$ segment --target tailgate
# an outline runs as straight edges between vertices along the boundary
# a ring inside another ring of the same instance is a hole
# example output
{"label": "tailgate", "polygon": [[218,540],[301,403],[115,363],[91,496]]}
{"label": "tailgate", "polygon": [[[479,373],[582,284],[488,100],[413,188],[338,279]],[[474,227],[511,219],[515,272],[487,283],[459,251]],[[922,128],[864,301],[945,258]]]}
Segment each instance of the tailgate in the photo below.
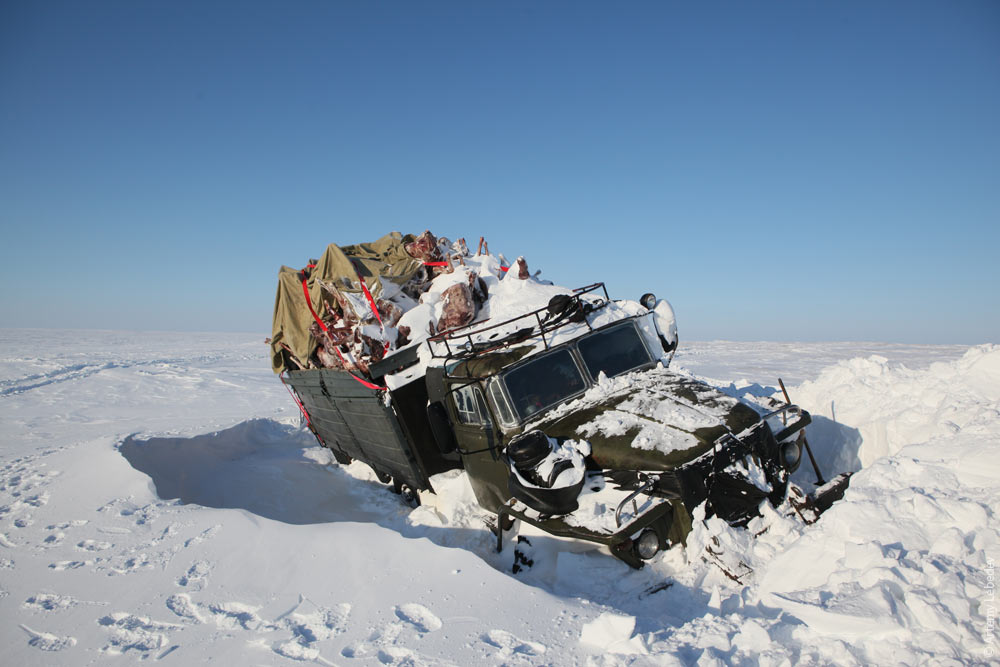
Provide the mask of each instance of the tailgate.
{"label": "tailgate", "polygon": [[394,410],[384,404],[379,393],[360,384],[346,372],[326,369],[289,372],[286,377],[288,383],[298,395],[315,429],[326,446],[370,465],[419,490],[429,489],[429,483],[402,431]]}

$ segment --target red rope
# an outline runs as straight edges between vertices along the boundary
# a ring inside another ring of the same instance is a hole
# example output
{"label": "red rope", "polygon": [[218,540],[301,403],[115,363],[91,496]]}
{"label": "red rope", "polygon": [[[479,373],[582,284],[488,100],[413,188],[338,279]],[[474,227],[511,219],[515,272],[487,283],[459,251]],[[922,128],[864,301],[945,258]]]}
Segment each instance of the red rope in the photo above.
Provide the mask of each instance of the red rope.
{"label": "red rope", "polygon": [[[313,307],[307,284],[307,278],[304,270],[299,273],[302,278],[302,283],[303,291],[308,308],[314,319],[332,342],[332,338],[327,327],[319,317]],[[368,388],[376,390],[386,390],[386,387],[374,384],[348,371],[347,371],[355,380]],[[333,347],[342,363],[346,366],[346,361],[340,351],[339,346],[335,345]]]}
{"label": "red rope", "polygon": [[316,322],[325,333],[329,336],[329,330],[317,314],[312,305],[307,283],[307,278],[304,270],[299,273],[302,278],[302,286],[305,299],[310,312]]}
{"label": "red rope", "polygon": [[[380,325],[383,338],[385,337],[385,326],[381,318],[374,300],[368,289],[366,284],[360,273],[359,269],[354,265],[355,270],[362,289],[375,316]],[[383,355],[389,351],[390,345],[390,341],[384,340]]]}
{"label": "red rope", "polygon": [[363,292],[377,320],[384,331],[384,325],[381,318],[374,300],[356,264],[354,267]]}
{"label": "red rope", "polygon": [[297,396],[288,385],[285,380],[282,373],[279,377],[293,399],[298,406],[310,429],[312,429],[311,419],[310,418],[302,403]]}

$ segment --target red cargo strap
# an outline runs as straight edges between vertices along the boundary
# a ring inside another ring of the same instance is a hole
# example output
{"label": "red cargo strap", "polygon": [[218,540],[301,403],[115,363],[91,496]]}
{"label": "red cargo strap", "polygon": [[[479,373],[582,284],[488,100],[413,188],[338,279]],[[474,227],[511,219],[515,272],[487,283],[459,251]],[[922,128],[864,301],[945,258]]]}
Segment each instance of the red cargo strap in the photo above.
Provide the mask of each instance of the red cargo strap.
{"label": "red cargo strap", "polygon": [[[385,335],[385,326],[381,318],[374,300],[368,289],[366,284],[360,273],[359,269],[354,265],[355,270],[359,280],[361,287],[376,318],[380,325],[383,338]],[[390,345],[389,340],[384,340],[383,356],[389,351]]]}
{"label": "red cargo strap", "polygon": [[381,318],[374,300],[358,268],[352,262],[363,292],[377,320],[384,331],[384,325]]}
{"label": "red cargo strap", "polygon": [[[329,336],[329,332],[326,326],[318,316],[312,305],[307,283],[307,277],[304,269],[299,274],[302,279],[301,282],[305,299],[310,312],[316,322],[325,333]],[[311,267],[315,265],[308,265]]]}
{"label": "red cargo strap", "polygon": [[310,429],[312,429],[311,420],[301,401],[292,389],[287,384],[283,376],[285,372],[282,372],[279,377],[293,399],[298,406]]}
{"label": "red cargo strap", "polygon": [[[308,308],[314,319],[332,342],[332,338],[327,327],[319,317],[313,307],[307,284],[307,279],[305,269],[299,274],[302,279],[302,283],[303,291]],[[374,384],[348,371],[347,371],[354,379],[363,385],[371,389],[378,390],[386,390],[386,387]],[[340,351],[339,346],[335,345],[333,347],[341,361],[346,367],[346,361]]]}

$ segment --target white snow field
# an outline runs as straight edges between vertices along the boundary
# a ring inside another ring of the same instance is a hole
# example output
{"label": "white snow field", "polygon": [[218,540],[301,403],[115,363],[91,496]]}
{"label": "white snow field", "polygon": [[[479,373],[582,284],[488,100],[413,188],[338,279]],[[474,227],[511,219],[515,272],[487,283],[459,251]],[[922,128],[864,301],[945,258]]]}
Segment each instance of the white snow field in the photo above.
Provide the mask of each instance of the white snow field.
{"label": "white snow field", "polygon": [[[809,527],[787,508],[768,508],[745,529],[733,529],[716,520],[698,523],[686,546],[676,546],[637,572],[591,545],[543,536],[523,526],[536,565],[514,576],[512,543],[498,554],[464,475],[451,473],[432,480],[441,493],[411,511],[360,462],[341,468],[299,425],[299,409],[270,370],[263,336],[0,329],[0,665],[126,664],[144,660],[180,665],[210,661],[224,665],[319,663],[325,665],[551,664],[555,665],[900,664],[983,664],[997,661],[995,564],[1000,545],[1000,346],[920,346],[876,344],[690,343],[683,340],[674,364],[748,400],[775,393],[781,375],[795,401],[815,414],[809,434],[826,477],[846,469],[858,469],[845,498]],[[806,462],[795,477],[809,489],[815,476]]]}

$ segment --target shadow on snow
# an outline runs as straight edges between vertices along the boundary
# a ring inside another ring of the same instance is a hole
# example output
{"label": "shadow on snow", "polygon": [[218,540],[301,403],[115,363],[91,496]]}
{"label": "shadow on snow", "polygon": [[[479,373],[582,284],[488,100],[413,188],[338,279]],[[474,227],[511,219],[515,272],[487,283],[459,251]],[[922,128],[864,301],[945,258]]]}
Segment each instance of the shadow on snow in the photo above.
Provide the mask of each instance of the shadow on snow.
{"label": "shadow on snow", "polygon": [[[383,484],[377,482],[362,462],[351,463],[351,473],[338,465],[318,462],[305,453],[316,448],[316,441],[308,431],[263,419],[244,422],[223,431],[191,437],[126,438],[118,449],[133,467],[151,477],[158,497],[215,508],[241,509],[265,518],[297,525],[339,522],[370,522],[395,531],[406,538],[426,538],[439,546],[464,549],[477,555],[497,570],[510,573],[514,558],[513,533],[508,531],[503,552],[495,553],[495,537],[483,526],[455,525],[442,518],[441,526],[408,521],[411,510]],[[588,599],[640,618],[637,631],[664,633],[705,614],[710,592],[667,580],[654,567],[636,571],[591,544],[532,533],[530,551],[537,564],[516,577],[524,583],[560,595]],[[833,465],[856,464],[861,438],[857,430],[820,417],[813,422],[811,438],[827,477],[837,473]],[[758,606],[737,610],[742,616],[767,615],[772,611]],[[813,477],[806,461],[795,476]]]}
{"label": "shadow on snow", "polygon": [[153,481],[157,495],[163,499],[179,499],[182,503],[217,508],[242,509],[262,517],[296,525],[345,521],[378,521],[383,512],[371,505],[357,487],[365,484],[341,471],[305,456],[305,450],[316,447],[316,441],[309,432],[268,420],[248,420],[223,431],[191,437],[160,437],[143,440],[130,436],[121,443],[119,450],[132,467],[148,475]]}

